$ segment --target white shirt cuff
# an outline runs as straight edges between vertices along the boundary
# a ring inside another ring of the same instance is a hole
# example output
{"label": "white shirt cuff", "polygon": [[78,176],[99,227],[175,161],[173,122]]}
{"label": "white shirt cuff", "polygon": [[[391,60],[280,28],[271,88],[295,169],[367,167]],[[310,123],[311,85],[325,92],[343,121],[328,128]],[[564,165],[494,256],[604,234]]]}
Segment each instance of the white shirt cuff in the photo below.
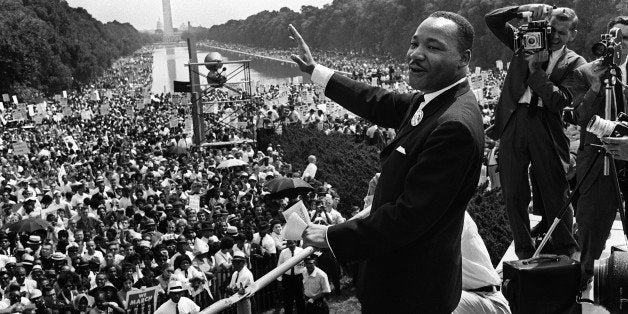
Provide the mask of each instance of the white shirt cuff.
{"label": "white shirt cuff", "polygon": [[314,83],[322,87],[323,87],[324,90],[330,79],[335,72],[335,71],[324,66],[319,64],[317,64],[314,69],[311,78]]}
{"label": "white shirt cuff", "polygon": [[334,252],[333,251],[333,250],[330,245],[328,237],[327,233],[328,235],[329,226],[325,231],[325,237],[326,243],[331,252],[334,257],[334,259],[337,259]]}

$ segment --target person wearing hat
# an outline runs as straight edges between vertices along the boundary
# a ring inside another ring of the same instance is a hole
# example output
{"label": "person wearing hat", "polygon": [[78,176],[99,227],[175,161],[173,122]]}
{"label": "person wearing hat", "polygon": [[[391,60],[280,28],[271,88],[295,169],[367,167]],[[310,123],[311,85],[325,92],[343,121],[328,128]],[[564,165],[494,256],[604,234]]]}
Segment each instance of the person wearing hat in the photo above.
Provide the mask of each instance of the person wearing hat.
{"label": "person wearing hat", "polygon": [[[246,259],[245,255],[241,252],[235,252],[233,258],[234,273],[232,275],[231,280],[227,288],[231,293],[235,293],[244,294],[247,287],[254,283],[254,278],[251,272],[246,266]],[[249,298],[246,298],[237,303],[237,314],[251,314],[251,302]]]}
{"label": "person wearing hat", "polygon": [[176,240],[176,248],[177,252],[169,259],[169,264],[174,266],[175,261],[177,257],[182,255],[186,255],[189,259],[191,261],[195,258],[194,254],[190,251],[189,252],[190,245],[188,241],[185,237],[181,235]]}
{"label": "person wearing hat", "polygon": [[146,235],[150,236],[150,239],[151,247],[157,244],[161,239],[163,235],[158,231],[156,229],[156,225],[155,220],[151,218],[147,218],[144,222],[142,226],[143,228],[143,234]]}
{"label": "person wearing hat", "polygon": [[34,304],[38,313],[45,313],[48,311],[47,306],[43,297],[42,291],[38,289],[35,289],[31,295],[30,297],[30,301]]}
{"label": "person wearing hat", "polygon": [[195,314],[200,311],[200,307],[190,299],[183,296],[185,290],[183,287],[181,282],[177,280],[171,280],[168,284],[168,290],[169,300],[162,304],[155,312],[155,314]]}
{"label": "person wearing hat", "polygon": [[13,283],[7,287],[6,295],[5,299],[0,301],[0,308],[4,313],[6,310],[10,310],[5,313],[12,313],[20,306],[26,306],[31,305],[31,301],[28,298],[21,295],[20,288],[17,284]]}
{"label": "person wearing hat", "polygon": [[205,241],[208,244],[214,243],[218,243],[219,241],[218,237],[214,234],[214,228],[213,223],[209,222],[203,222],[202,221],[200,230],[202,236],[201,240]]}

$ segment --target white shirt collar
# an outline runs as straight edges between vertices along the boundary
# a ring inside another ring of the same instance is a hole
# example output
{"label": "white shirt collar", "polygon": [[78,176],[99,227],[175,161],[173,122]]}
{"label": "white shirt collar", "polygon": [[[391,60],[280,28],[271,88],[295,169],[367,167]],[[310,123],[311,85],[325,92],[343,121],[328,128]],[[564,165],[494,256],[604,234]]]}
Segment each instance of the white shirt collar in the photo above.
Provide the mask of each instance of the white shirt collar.
{"label": "white shirt collar", "polygon": [[467,78],[466,76],[448,86],[445,87],[437,91],[430,93],[428,93],[424,94],[424,102],[421,104],[420,109],[421,109],[427,105],[430,101],[434,99],[441,94],[468,79]]}

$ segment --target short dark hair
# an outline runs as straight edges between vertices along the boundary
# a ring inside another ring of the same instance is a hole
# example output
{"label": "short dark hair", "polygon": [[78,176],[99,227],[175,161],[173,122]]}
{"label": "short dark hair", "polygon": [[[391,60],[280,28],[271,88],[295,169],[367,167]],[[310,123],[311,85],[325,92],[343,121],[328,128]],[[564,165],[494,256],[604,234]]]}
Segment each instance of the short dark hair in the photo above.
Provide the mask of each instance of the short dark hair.
{"label": "short dark hair", "polygon": [[578,26],[579,21],[578,17],[573,9],[565,7],[559,7],[561,8],[553,9],[552,12],[551,16],[555,18],[560,21],[571,21],[570,31],[571,30],[576,30]]}
{"label": "short dark hair", "polygon": [[606,27],[610,30],[610,28],[617,24],[626,25],[628,25],[628,16],[618,16],[616,17],[611,19]]}
{"label": "short dark hair", "polygon": [[450,20],[456,24],[458,29],[458,50],[461,52],[472,49],[474,37],[474,29],[470,22],[465,18],[457,13],[446,11],[437,11],[428,16],[434,18],[444,18]]}

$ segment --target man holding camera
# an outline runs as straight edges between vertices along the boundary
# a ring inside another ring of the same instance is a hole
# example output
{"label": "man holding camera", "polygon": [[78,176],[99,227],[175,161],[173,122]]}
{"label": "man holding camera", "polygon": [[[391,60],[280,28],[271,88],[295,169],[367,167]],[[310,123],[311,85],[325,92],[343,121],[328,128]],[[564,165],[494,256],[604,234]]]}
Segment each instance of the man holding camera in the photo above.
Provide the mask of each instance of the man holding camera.
{"label": "man holding camera", "polygon": [[[599,149],[591,144],[598,145],[603,144],[596,135],[586,131],[587,126],[594,114],[604,118],[606,101],[603,80],[608,73],[610,64],[599,59],[579,67],[574,73],[567,86],[573,94],[573,103],[576,119],[581,128],[580,143],[577,156],[577,179],[582,181],[576,215],[576,219],[578,226],[578,238],[581,250],[581,262],[583,274],[582,281],[584,286],[592,277],[595,259],[599,258],[603,250],[616,214],[619,203],[613,181],[613,174],[606,176],[603,173],[604,158],[599,158],[592,164]],[[618,66],[618,81],[626,82],[626,63],[628,52],[628,39],[624,37],[621,45],[622,49],[621,57],[614,66]],[[626,111],[626,91],[618,82],[614,85],[617,103],[617,113]],[[609,142],[609,152],[618,159],[625,159],[624,150],[618,144],[622,139],[605,138],[604,142]],[[628,16],[621,16],[611,20],[608,25],[609,30],[615,27],[620,28],[623,34],[628,34]],[[592,167],[587,177],[583,177],[588,167]],[[606,117],[610,120],[616,120],[616,116]],[[616,163],[618,170],[620,163]]]}
{"label": "man holding camera", "polygon": [[[494,10],[486,15],[486,23],[492,32],[514,52],[495,113],[495,124],[488,136],[495,140],[500,140],[499,165],[501,183],[517,255],[521,259],[530,258],[536,249],[531,235],[528,208],[530,197],[529,173],[541,197],[534,196],[542,202],[535,207],[544,209],[542,215],[545,222],[552,221],[566,202],[568,193],[566,170],[569,164],[569,141],[564,133],[561,115],[563,108],[571,103],[570,93],[560,84],[579,66],[586,62],[583,58],[565,46],[576,37],[578,20],[574,10],[567,8],[554,9],[546,4],[531,4],[520,6],[512,6]],[[555,253],[570,256],[579,249],[572,235],[572,214],[570,210],[553,233],[551,242]],[[516,44],[517,29],[508,22],[513,19],[528,15],[533,21],[548,20],[546,27],[551,27],[550,35],[546,36],[544,27],[533,28]],[[547,37],[546,48],[538,48],[538,43]]]}

